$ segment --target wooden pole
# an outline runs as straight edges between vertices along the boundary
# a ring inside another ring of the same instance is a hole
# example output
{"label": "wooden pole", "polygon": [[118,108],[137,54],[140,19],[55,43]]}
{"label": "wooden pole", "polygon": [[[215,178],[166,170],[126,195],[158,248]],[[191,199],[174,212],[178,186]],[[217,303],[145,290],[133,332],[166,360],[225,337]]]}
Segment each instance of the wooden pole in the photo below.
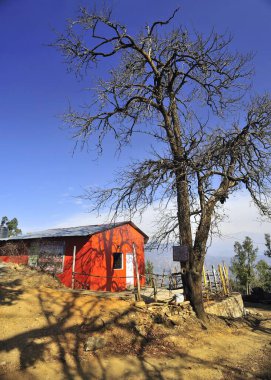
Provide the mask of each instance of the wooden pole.
{"label": "wooden pole", "polygon": [[161,283],[161,289],[163,286],[165,273],[165,269],[163,269],[163,273]]}
{"label": "wooden pole", "polygon": [[178,271],[176,265],[174,268],[175,273],[172,274],[173,284],[174,289],[178,288],[177,287],[177,279],[176,274]]}
{"label": "wooden pole", "polygon": [[75,273],[74,275],[75,269],[76,253],[76,246],[74,246],[73,251],[73,255],[72,270],[72,289],[74,289],[75,279]]}
{"label": "wooden pole", "polygon": [[203,276],[204,282],[204,286],[207,290],[207,281],[205,268],[203,265]]}
{"label": "wooden pole", "polygon": [[218,291],[218,287],[216,275],[216,271],[214,265],[212,265],[212,269],[214,282],[215,287],[216,291]]}
{"label": "wooden pole", "polygon": [[156,276],[153,276],[152,279],[154,291],[154,301],[157,302],[157,281]]}
{"label": "wooden pole", "polygon": [[223,261],[222,269],[225,280],[226,289],[228,296],[229,294],[229,281],[227,268],[224,263]]}
{"label": "wooden pole", "polygon": [[220,276],[221,281],[224,294],[225,295],[227,295],[227,292],[225,280],[223,273],[222,266],[220,265],[218,265],[218,269]]}
{"label": "wooden pole", "polygon": [[224,266],[227,280],[228,291],[230,295],[231,289],[231,288],[229,276],[229,270],[227,266],[226,265]]}
{"label": "wooden pole", "polygon": [[137,259],[135,245],[133,242],[133,255],[135,266],[137,281],[137,301],[141,301],[141,293],[140,282],[140,278]]}
{"label": "wooden pole", "polygon": [[208,271],[207,269],[206,271],[207,285],[210,291],[211,293],[212,291],[212,284],[209,272]]}

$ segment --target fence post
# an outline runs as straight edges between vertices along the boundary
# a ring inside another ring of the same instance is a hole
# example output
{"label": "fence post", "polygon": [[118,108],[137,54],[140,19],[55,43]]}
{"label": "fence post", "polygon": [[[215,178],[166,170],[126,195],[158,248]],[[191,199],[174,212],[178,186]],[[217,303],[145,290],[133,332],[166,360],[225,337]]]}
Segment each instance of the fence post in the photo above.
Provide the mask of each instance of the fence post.
{"label": "fence post", "polygon": [[225,285],[227,293],[228,296],[230,292],[229,289],[229,283],[228,272],[227,268],[224,263],[223,261],[222,269],[225,281]]}
{"label": "fence post", "polygon": [[140,277],[138,267],[137,257],[136,254],[135,243],[133,243],[133,254],[135,266],[137,279],[137,301],[141,301],[141,296],[140,281]]}
{"label": "fence post", "polygon": [[206,271],[207,285],[210,292],[211,294],[212,290],[212,284],[209,272],[208,271],[207,269]]}
{"label": "fence post", "polygon": [[73,251],[73,255],[72,270],[72,289],[74,289],[75,279],[75,273],[74,275],[75,269],[76,253],[76,246],[74,246]]}
{"label": "fence post", "polygon": [[164,283],[165,269],[163,269],[163,273],[161,283],[161,288],[162,288]]}
{"label": "fence post", "polygon": [[152,276],[152,280],[154,292],[154,301],[157,302],[157,283],[156,276]]}
{"label": "fence post", "polygon": [[222,287],[224,295],[227,295],[227,291],[226,286],[225,279],[223,274],[223,270],[221,265],[218,265],[218,269],[220,276]]}
{"label": "fence post", "polygon": [[206,290],[207,288],[207,281],[205,268],[203,265],[203,269],[202,272],[203,270],[203,274],[204,286]]}
{"label": "fence post", "polygon": [[218,285],[216,275],[216,271],[214,265],[212,265],[212,269],[214,282],[215,288],[217,293],[218,289]]}

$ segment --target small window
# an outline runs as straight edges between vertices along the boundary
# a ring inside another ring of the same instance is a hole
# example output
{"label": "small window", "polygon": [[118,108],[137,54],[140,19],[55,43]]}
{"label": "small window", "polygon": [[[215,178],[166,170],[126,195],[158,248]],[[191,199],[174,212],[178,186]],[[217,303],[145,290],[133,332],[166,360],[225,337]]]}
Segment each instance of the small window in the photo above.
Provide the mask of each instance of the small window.
{"label": "small window", "polygon": [[118,252],[114,252],[116,253],[113,253],[113,269],[123,269],[123,253]]}

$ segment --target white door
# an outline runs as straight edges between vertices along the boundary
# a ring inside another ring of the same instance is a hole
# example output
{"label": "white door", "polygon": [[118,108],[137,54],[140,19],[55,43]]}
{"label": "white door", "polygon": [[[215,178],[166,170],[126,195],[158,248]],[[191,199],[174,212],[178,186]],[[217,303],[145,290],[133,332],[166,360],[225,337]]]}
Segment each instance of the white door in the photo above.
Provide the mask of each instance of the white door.
{"label": "white door", "polygon": [[132,253],[128,253],[127,255],[126,253],[126,284],[127,288],[133,288],[134,286],[134,264],[133,255]]}

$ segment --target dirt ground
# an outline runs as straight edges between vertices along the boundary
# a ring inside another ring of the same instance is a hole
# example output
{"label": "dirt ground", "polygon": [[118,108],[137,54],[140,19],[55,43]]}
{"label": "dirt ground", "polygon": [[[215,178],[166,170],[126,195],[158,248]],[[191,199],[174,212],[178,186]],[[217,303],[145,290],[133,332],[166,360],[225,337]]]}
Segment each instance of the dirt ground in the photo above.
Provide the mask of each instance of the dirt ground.
{"label": "dirt ground", "polygon": [[[57,281],[49,276],[17,265],[0,266],[0,379],[10,380],[23,379],[61,380],[68,379],[102,379],[106,380],[123,379],[173,379],[271,379],[271,308],[265,305],[250,305],[249,309],[252,313],[247,318],[233,321],[211,317],[207,329],[192,317],[174,326],[166,325],[152,315],[144,308],[135,307],[129,300],[109,299],[65,291]],[[102,347],[93,351],[86,351],[86,343],[89,338],[97,338]]]}

